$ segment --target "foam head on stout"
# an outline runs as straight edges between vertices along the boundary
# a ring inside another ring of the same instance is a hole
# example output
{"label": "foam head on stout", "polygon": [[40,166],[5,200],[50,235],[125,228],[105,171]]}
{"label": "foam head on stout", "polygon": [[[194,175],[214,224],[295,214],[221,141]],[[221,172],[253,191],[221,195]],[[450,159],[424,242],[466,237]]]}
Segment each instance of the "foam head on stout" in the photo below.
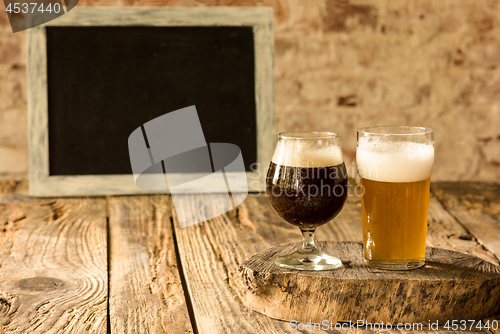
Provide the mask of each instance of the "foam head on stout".
{"label": "foam head on stout", "polygon": [[266,192],[270,203],[273,208],[283,219],[292,224],[301,227],[307,226],[315,227],[325,224],[336,216],[342,208],[348,194],[347,181],[347,173],[339,146],[318,146],[316,141],[310,143],[306,140],[279,140],[268,171],[266,183]]}
{"label": "foam head on stout", "polygon": [[279,140],[272,158],[272,162],[280,166],[301,167],[305,167],[309,168],[316,167],[327,167],[339,165],[343,163],[343,159],[341,149],[336,146],[325,146],[319,147],[312,142],[293,140]]}

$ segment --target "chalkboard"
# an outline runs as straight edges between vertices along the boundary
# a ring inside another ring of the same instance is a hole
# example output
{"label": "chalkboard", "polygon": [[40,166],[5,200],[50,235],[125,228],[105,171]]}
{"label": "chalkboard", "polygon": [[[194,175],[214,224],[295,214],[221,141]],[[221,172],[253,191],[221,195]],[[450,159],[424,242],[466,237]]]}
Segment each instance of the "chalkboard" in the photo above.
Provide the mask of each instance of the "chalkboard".
{"label": "chalkboard", "polygon": [[[195,104],[207,143],[231,143],[240,147],[248,177],[261,177],[270,159],[274,142],[274,95],[272,65],[272,12],[267,8],[121,8],[113,9],[83,8],[71,12],[44,26],[28,30],[29,121],[30,131],[30,194],[35,195],[67,195],[140,193],[145,191],[134,187],[127,143],[128,136],[137,128],[156,117]],[[182,169],[168,173],[185,173]],[[254,183],[254,190],[263,187]]]}
{"label": "chalkboard", "polygon": [[[192,105],[196,107],[207,142],[233,143],[241,148],[246,171],[250,171],[250,165],[257,162],[254,41],[252,27],[227,27],[47,27],[49,137],[49,174],[54,175],[125,174],[131,173],[127,140],[132,131],[146,122],[166,113]],[[177,170],[169,172],[184,172]]]}

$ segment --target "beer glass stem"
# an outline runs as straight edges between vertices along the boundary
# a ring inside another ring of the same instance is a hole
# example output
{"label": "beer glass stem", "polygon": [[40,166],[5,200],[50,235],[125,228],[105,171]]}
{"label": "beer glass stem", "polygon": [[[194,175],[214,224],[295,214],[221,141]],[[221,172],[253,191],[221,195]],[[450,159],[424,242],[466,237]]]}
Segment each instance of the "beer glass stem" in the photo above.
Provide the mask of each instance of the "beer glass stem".
{"label": "beer glass stem", "polygon": [[314,237],[315,229],[301,229],[301,230],[303,237],[303,241],[301,249],[298,251],[301,253],[315,253],[318,251],[315,245],[314,241]]}
{"label": "beer glass stem", "polygon": [[291,269],[308,270],[328,270],[342,267],[342,263],[340,259],[326,254],[320,251],[316,246],[314,242],[314,235],[316,228],[300,228],[303,236],[303,242],[301,247],[293,253],[276,258],[275,263],[279,266]]}

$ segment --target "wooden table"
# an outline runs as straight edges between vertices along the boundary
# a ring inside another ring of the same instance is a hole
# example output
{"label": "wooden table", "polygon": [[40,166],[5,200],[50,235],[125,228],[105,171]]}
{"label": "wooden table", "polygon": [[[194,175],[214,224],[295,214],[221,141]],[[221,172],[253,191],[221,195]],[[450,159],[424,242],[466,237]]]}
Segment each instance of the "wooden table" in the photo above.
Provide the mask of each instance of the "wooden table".
{"label": "wooden table", "polygon": [[[272,319],[243,306],[239,298],[239,291],[244,288],[238,269],[240,264],[252,255],[273,245],[300,240],[299,230],[281,220],[271,209],[265,196],[252,194],[236,209],[211,220],[185,228],[179,227],[171,198],[165,195],[68,198],[32,198],[27,196],[27,182],[0,181],[0,333],[287,333],[299,333],[291,329],[290,323]],[[431,189],[427,245],[469,253],[498,265],[500,257],[500,185],[489,183],[433,183]],[[316,235],[318,240],[362,240],[360,198],[350,197],[341,214],[331,223],[319,228]],[[184,197],[186,207],[193,216],[204,209],[205,194]],[[326,333],[331,331],[316,330],[310,333]],[[499,312],[489,319],[500,319]]]}

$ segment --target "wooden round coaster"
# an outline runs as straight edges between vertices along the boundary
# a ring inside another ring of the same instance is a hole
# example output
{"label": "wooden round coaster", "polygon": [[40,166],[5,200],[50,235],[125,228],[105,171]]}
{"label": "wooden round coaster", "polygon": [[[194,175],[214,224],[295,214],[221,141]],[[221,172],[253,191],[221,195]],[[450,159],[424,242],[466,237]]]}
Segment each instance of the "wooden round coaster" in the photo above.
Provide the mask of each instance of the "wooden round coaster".
{"label": "wooden round coaster", "polygon": [[281,244],[256,254],[240,266],[240,272],[247,290],[240,292],[244,304],[257,311],[273,318],[289,321],[295,320],[304,323],[317,323],[326,320],[333,322],[362,320],[375,323],[422,322],[435,321],[483,319],[498,310],[500,303],[500,267],[470,255],[438,248],[426,247],[426,264],[422,268],[406,271],[390,271],[374,269],[365,264],[362,257],[362,244],[358,242],[316,242],[318,248],[327,254],[339,257],[344,264],[343,268],[330,271],[294,271],[277,267],[274,263],[276,257],[289,254],[299,247],[301,243]]}

